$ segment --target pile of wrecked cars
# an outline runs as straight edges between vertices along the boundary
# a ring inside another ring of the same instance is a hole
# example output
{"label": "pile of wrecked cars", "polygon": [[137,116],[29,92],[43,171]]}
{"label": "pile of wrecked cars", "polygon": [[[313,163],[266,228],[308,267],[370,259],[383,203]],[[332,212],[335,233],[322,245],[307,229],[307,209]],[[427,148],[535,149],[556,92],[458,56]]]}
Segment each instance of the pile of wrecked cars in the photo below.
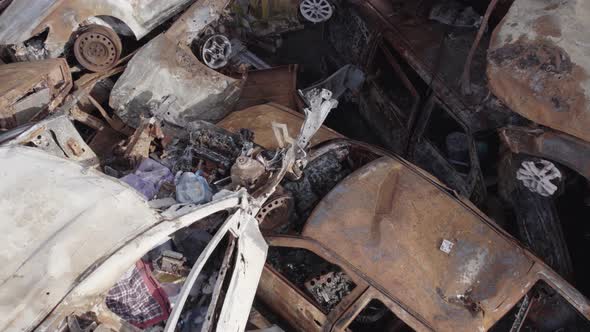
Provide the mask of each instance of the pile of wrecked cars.
{"label": "pile of wrecked cars", "polygon": [[[587,189],[589,144],[585,69],[590,70],[582,45],[589,45],[583,18],[590,9],[583,1],[524,0],[484,2],[384,0],[230,0],[118,1],[17,0],[0,2],[0,260],[4,265],[0,287],[0,331],[108,331],[590,331],[590,305],[577,270],[584,246],[572,246],[563,227],[558,197],[570,197]],[[315,46],[320,60],[307,62]],[[312,39],[335,52],[327,55]],[[293,45],[307,49],[298,54]]]}

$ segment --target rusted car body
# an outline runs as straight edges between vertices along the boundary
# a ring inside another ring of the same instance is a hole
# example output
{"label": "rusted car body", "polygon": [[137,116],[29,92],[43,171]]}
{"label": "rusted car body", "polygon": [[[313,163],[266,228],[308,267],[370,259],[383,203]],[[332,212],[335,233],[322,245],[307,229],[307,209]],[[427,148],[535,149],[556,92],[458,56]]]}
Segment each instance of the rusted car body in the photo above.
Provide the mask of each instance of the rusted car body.
{"label": "rusted car body", "polygon": [[[428,10],[437,2],[386,1],[382,0],[346,1],[354,10],[344,6],[344,14],[335,20],[331,40],[347,57],[363,65],[369,73],[376,73],[365,87],[360,106],[361,114],[375,127],[385,146],[405,156],[441,179],[448,185],[478,203],[485,194],[480,164],[477,160],[477,143],[473,144],[472,137],[486,135],[508,125],[546,126],[570,136],[560,140],[559,147],[562,151],[558,161],[575,170],[587,169],[588,163],[579,157],[580,153],[565,153],[575,151],[590,139],[587,128],[588,113],[586,99],[588,62],[583,46],[588,42],[584,27],[587,23],[584,16],[590,10],[584,1],[563,2],[522,0],[498,2],[491,20],[500,21],[492,32],[485,32],[471,64],[471,84],[469,93],[462,92],[460,75],[478,29],[458,28],[428,18]],[[441,113],[448,114],[457,130],[465,133],[471,159],[467,178],[457,174],[443,162],[450,159],[443,146],[434,142],[431,134]],[[357,47],[349,48],[336,41],[346,35]],[[340,27],[346,22],[352,22],[356,32]],[[384,81],[385,73],[392,75],[397,82]],[[536,147],[528,144],[526,151],[535,152]],[[513,141],[509,148],[524,144]],[[542,153],[533,155],[553,160]],[[395,86],[389,91],[385,88],[387,84]],[[484,6],[471,1],[470,6]]]}
{"label": "rusted car body", "polygon": [[0,65],[0,75],[2,79],[0,83],[0,130],[6,130],[27,123],[44,112],[52,111],[61,103],[71,90],[73,84],[68,65],[64,59],[52,59],[27,63],[17,63]]}
{"label": "rusted car body", "polygon": [[[262,155],[260,148],[254,149],[251,141],[240,141],[246,148],[236,144],[226,149],[231,165],[245,159],[257,160],[264,173],[256,187],[245,188],[239,184],[247,174],[231,171],[236,183],[229,183],[207,202],[175,204],[164,211],[151,205],[152,200],[124,181],[100,172],[96,165],[98,161],[94,153],[74,127],[69,110],[76,107],[77,101],[85,96],[90,98],[91,85],[107,74],[91,74],[78,85],[78,89],[58,112],[35,124],[13,130],[0,138],[1,172],[12,176],[0,186],[4,198],[0,203],[4,241],[0,251],[0,258],[4,261],[3,282],[0,292],[0,329],[27,331],[76,331],[79,320],[87,324],[89,316],[95,330],[139,331],[139,326],[117,312],[107,301],[108,295],[127,274],[149,252],[167,242],[178,232],[196,230],[211,231],[209,240],[201,250],[193,252],[195,259],[176,295],[173,308],[167,307],[164,317],[152,324],[166,324],[163,331],[172,332],[186,319],[186,312],[192,304],[195,284],[206,275],[212,289],[208,302],[204,303],[208,319],[202,326],[203,331],[241,331],[245,330],[268,248],[255,217],[268,198],[272,196],[283,178],[301,172],[309,142],[331,110],[338,104],[325,89],[307,111],[295,140],[286,133],[276,135],[285,143],[273,153]],[[211,134],[216,139],[234,139],[232,134],[202,121],[203,127],[184,132],[189,137]],[[218,268],[213,276],[203,272],[211,260]],[[140,128],[129,138],[130,142],[137,141],[144,130]],[[159,131],[154,120],[145,127]],[[211,257],[222,257],[219,263]],[[156,292],[147,285],[147,292]],[[150,138],[145,149],[150,150]],[[273,165],[268,171],[263,165]],[[232,160],[234,151],[239,156]],[[173,136],[179,141],[185,137]]]}
{"label": "rusted car body", "polygon": [[[13,47],[16,54],[17,59],[26,60],[38,59],[49,57],[54,58],[62,55],[67,44],[72,41],[73,34],[83,25],[90,20],[98,18],[106,25],[117,32],[130,33],[139,40],[160,24],[187,6],[192,1],[188,0],[160,1],[112,1],[90,0],[79,1],[59,0],[34,0],[30,1],[13,1],[5,10],[0,18],[0,45]],[[29,40],[46,32],[48,30],[46,38],[39,47],[30,45]]]}
{"label": "rusted car body", "polygon": [[590,83],[587,76],[590,65],[585,46],[590,41],[585,32],[589,24],[585,17],[590,14],[590,7],[586,1],[571,1],[565,2],[516,0],[492,36],[489,51],[489,64],[487,72],[491,90],[497,96],[513,110],[534,122],[574,136],[586,141],[590,141],[590,113],[588,106]]}
{"label": "rusted car body", "polygon": [[229,2],[228,0],[199,0],[192,5],[166,32],[157,36],[139,50],[129,63],[125,71],[113,88],[109,103],[123,121],[134,127],[138,125],[140,116],[149,113],[158,118],[179,127],[196,120],[217,122],[232,110],[239,97],[244,80],[225,75],[209,67],[200,61],[192,50],[192,45],[197,42],[204,30],[217,22]]}
{"label": "rusted car body", "polygon": [[[343,269],[357,287],[330,312],[323,312],[293,285],[269,266],[265,268],[258,293],[262,300],[300,330],[344,331],[370,300],[379,298],[401,320],[416,331],[487,331],[512,309],[537,282],[543,281],[562,296],[586,318],[590,318],[590,302],[539,259],[525,249],[468,202],[453,195],[443,186],[402,160],[390,156],[386,156],[369,163],[338,184],[316,207],[299,236],[267,235],[270,247],[285,247],[306,249]],[[354,148],[364,148],[353,143],[342,141],[331,146],[341,148],[347,144]],[[447,254],[440,247],[447,240],[455,244]]]}
{"label": "rusted car body", "polygon": [[[473,29],[455,29],[451,38],[446,38],[449,31],[447,25],[427,19],[427,12],[434,2],[419,2],[403,0],[386,1],[382,0],[354,1],[346,1],[339,13],[331,22],[330,39],[337,49],[350,61],[361,66],[370,77],[361,92],[359,105],[361,114],[376,132],[385,147],[402,155],[439,178],[452,188],[478,203],[485,200],[486,191],[480,163],[477,157],[476,141],[472,138],[476,132],[489,131],[505,124],[511,112],[489,93],[485,83],[485,50],[479,49],[473,62],[473,95],[462,96],[459,85],[459,76],[473,39],[477,31]],[[444,136],[453,132],[461,134],[460,144],[464,150],[462,160],[455,160],[445,146]],[[355,47],[349,47],[343,40],[350,41]],[[440,128],[448,128],[449,132],[440,132]]]}
{"label": "rusted car body", "polygon": [[[210,321],[210,326],[232,330],[243,330],[249,314],[249,305],[254,297],[256,283],[260,275],[267,247],[254,220],[239,207],[249,205],[249,195],[244,191],[239,191],[186,211],[183,215],[160,215],[149,207],[147,203],[135,190],[118,180],[65,159],[52,156],[38,149],[18,146],[0,147],[3,159],[2,172],[11,172],[16,183],[8,182],[1,189],[7,196],[14,197],[37,195],[43,202],[25,199],[13,204],[5,200],[0,208],[4,222],[4,245],[0,251],[1,258],[7,262],[3,275],[4,283],[0,290],[2,316],[0,325],[3,330],[38,331],[60,331],[70,326],[71,318],[91,313],[106,331],[141,331],[110,310],[105,303],[106,294],[122,275],[152,248],[166,241],[175,232],[215,213],[229,209],[231,213],[200,255],[184,285],[182,294],[167,322],[171,326],[166,331],[173,331],[192,285],[215,248],[231,232],[237,251],[227,251],[227,256],[238,255],[246,265],[237,268],[233,274],[222,274],[216,283],[230,282],[227,300],[212,301],[211,307],[222,306],[220,320]],[[38,169],[51,169],[53,178],[47,182],[46,174]],[[236,302],[231,299],[238,295],[243,301],[238,308]]]}
{"label": "rusted car body", "polygon": [[[546,198],[526,188],[516,175],[523,162],[537,162],[541,158],[559,163],[550,165],[569,173],[566,167],[586,177],[589,164],[583,156],[587,144],[582,133],[587,112],[584,91],[587,82],[584,76],[586,60],[584,27],[587,23],[583,16],[588,10],[587,3],[515,0],[485,2],[467,1],[461,7],[473,6],[483,15],[489,2],[496,5],[489,21],[493,28],[485,31],[470,63],[470,83],[465,89],[462,75],[472,46],[478,34],[478,28],[453,25],[456,17],[451,15],[446,23],[431,19],[432,7],[450,2],[438,1],[375,0],[361,1],[351,0],[344,3],[330,23],[330,39],[342,55],[365,69],[369,78],[360,95],[359,112],[379,137],[382,145],[426,170],[482,208],[488,203],[487,198],[503,200],[515,212],[520,238],[539,256],[566,278],[571,278],[574,273],[556,203],[557,197]],[[499,149],[494,153],[508,155],[492,159],[489,146]],[[564,189],[564,182],[556,181],[555,188]],[[355,47],[350,47],[341,40],[350,41]]]}
{"label": "rusted car body", "polygon": [[[552,129],[539,129],[545,132],[542,136],[534,140],[518,140],[522,135],[515,136],[507,135],[503,137],[510,149],[516,153],[520,151],[564,164],[587,178],[590,165],[584,157],[590,137],[589,125],[590,113],[588,106],[588,90],[590,86],[587,76],[590,66],[584,45],[589,42],[588,37],[584,32],[588,24],[585,18],[590,12],[590,8],[585,1],[572,1],[564,2],[516,0],[502,21],[494,31],[489,48],[487,74],[491,91],[513,110],[535,123]],[[508,128],[506,132],[515,132]]]}
{"label": "rusted car body", "polygon": [[[355,286],[334,308],[327,310],[319,305],[307,291],[299,288],[268,261],[262,275],[258,291],[259,299],[294,328],[301,331],[345,331],[369,302],[377,298],[402,322],[416,331],[488,331],[510,312],[537,283],[544,282],[586,318],[590,319],[590,302],[554,271],[521,245],[474,206],[469,200],[459,197],[432,176],[404,160],[375,147],[343,138],[332,138],[319,134],[320,143],[309,153],[308,168],[313,168],[314,161],[332,153],[347,159],[363,160],[355,171],[340,182],[316,205],[300,232],[276,232],[276,228],[266,228],[264,219],[261,225],[271,250],[279,248],[304,249],[341,268]],[[227,122],[219,124],[231,130],[238,123],[245,128],[262,126],[266,123],[283,122],[295,127],[301,119],[290,115],[289,110],[269,104],[234,113]],[[260,143],[272,144],[270,134],[260,136]],[[279,215],[272,219],[283,218],[278,224],[290,223],[286,217]],[[453,244],[448,252],[441,246],[447,241]],[[264,117],[257,115],[260,110],[265,110]]]}

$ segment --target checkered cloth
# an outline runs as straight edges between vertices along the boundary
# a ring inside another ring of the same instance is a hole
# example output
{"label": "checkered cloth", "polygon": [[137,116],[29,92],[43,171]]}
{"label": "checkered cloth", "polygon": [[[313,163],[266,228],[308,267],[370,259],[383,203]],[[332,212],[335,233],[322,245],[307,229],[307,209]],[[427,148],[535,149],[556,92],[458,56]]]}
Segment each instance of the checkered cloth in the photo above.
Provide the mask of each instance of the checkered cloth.
{"label": "checkered cloth", "polygon": [[144,262],[140,261],[128,271],[123,276],[109,291],[106,298],[106,306],[113,312],[129,323],[139,328],[146,328],[154,325],[167,319],[170,313],[170,304],[166,295],[157,282],[152,276],[149,268]]}

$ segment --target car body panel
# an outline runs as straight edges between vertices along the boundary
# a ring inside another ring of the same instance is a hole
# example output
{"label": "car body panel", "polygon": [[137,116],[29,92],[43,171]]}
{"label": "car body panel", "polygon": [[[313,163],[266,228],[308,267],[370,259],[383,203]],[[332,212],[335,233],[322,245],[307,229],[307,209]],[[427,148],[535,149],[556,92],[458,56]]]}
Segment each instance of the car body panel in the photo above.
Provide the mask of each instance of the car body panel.
{"label": "car body panel", "polygon": [[[259,145],[271,150],[279,147],[276,137],[272,128],[273,122],[276,123],[286,124],[290,137],[296,137],[304,120],[304,115],[281,105],[274,103],[270,103],[250,107],[241,111],[237,111],[230,114],[218,123],[219,126],[233,133],[237,133],[243,128],[248,129],[255,133],[254,142]],[[336,138],[343,138],[342,135],[327,127],[321,127],[311,141],[311,146]]]}
{"label": "car body panel", "polygon": [[[478,50],[473,63],[473,94],[466,96],[460,92],[459,77],[476,30],[467,28],[452,30],[452,38],[447,38],[451,29],[438,21],[427,19],[423,14],[434,4],[403,0],[350,0],[351,8],[343,8],[331,22],[331,40],[338,51],[347,57],[345,61],[361,66],[367,74],[367,81],[361,91],[359,101],[359,115],[369,124],[382,145],[432,173],[452,188],[478,204],[482,204],[485,200],[487,193],[473,135],[479,131],[492,130],[503,125],[512,113],[488,92],[485,83],[485,52]],[[429,135],[433,128],[441,128],[434,117],[441,112],[447,113],[467,137],[469,160],[468,170],[459,170],[452,164],[444,150],[436,147]],[[358,46],[351,50],[348,44],[350,40]]]}
{"label": "car body panel", "polygon": [[257,293],[257,296],[265,303],[280,312],[281,317],[283,317],[295,327],[299,331],[322,331],[322,327],[326,322],[327,319],[325,314],[315,306],[283,277],[277,272],[267,265],[263,271]]}
{"label": "car body panel", "polygon": [[72,78],[67,63],[64,59],[52,59],[25,63],[16,63],[0,65],[0,100],[0,130],[10,129],[28,122],[42,111],[55,109],[62,102],[73,86]]}
{"label": "car body panel", "polygon": [[272,102],[288,107],[292,109],[296,109],[298,100],[297,89],[297,79],[298,65],[284,65],[267,69],[253,70],[249,72],[237,105],[235,110],[242,110],[250,107]]}
{"label": "car body panel", "polygon": [[590,28],[590,22],[587,18],[590,14],[590,2],[583,0],[575,0],[562,2],[550,1],[516,0],[503,20],[495,29],[489,48],[487,73],[491,90],[497,96],[514,111],[535,122],[577,137],[590,142],[590,110],[589,106],[590,90],[590,60],[588,48],[590,38],[587,33]]}
{"label": "car body panel", "polygon": [[[349,0],[370,26],[373,34],[380,38],[398,54],[410,66],[444,103],[449,108],[474,132],[496,128],[499,124],[503,123],[509,114],[509,109],[495,101],[495,97],[489,95],[485,80],[486,51],[482,48],[477,49],[472,65],[472,93],[466,96],[461,93],[459,83],[462,70],[472,42],[478,29],[458,29],[453,32],[453,38],[446,37],[450,31],[445,24],[433,20],[416,17],[433,3],[423,3],[407,0]],[[370,65],[373,57],[362,58]],[[443,44],[447,50],[452,50],[451,54],[440,49]],[[489,35],[484,35],[482,45],[489,39]],[[373,45],[369,45],[365,51],[370,51]]]}
{"label": "car body panel", "polygon": [[[509,312],[535,284],[541,281],[546,283],[586,319],[590,319],[590,302],[555,272],[485,216],[469,201],[455,195],[430,175],[404,160],[366,144],[343,139],[323,143],[309,154],[311,158],[344,148],[367,151],[382,157],[367,164],[348,176],[320,201],[308,219],[301,235],[291,236],[266,236],[270,246],[300,248],[309,250],[338,266],[357,284],[368,284],[370,290],[380,295],[371,297],[382,300],[400,319],[417,331],[487,331]],[[283,308],[289,305],[281,296],[285,287],[296,287],[287,281],[277,282],[282,277],[267,266],[262,276],[269,282],[260,284],[259,297],[279,315],[287,311],[292,313],[281,316],[297,327],[312,323],[293,322],[290,318],[309,319],[306,315],[292,311],[308,308],[304,296],[295,297],[290,309]],[[329,313],[327,321],[321,321],[324,329],[344,330],[362,307],[358,302],[367,299],[363,296],[334,316],[334,312]],[[445,239],[453,244],[450,248],[441,248]]]}
{"label": "car body panel", "polygon": [[26,147],[1,147],[0,154],[3,179],[0,189],[2,198],[0,206],[2,246],[0,257],[3,267],[1,275],[2,283],[0,287],[0,328],[26,329],[31,323],[38,322],[57,305],[79,280],[86,270],[138,234],[153,226],[159,219],[134,189],[117,180],[68,160],[52,156],[40,150]]}
{"label": "car body panel", "polygon": [[125,0],[121,1],[113,0],[84,0],[80,1],[64,0],[23,0],[12,2],[0,17],[0,45],[19,45],[49,28],[49,34],[44,44],[50,57],[57,57],[63,52],[65,44],[69,41],[74,31],[85,21],[90,18],[100,16],[109,16],[123,21],[134,34],[137,39],[141,38],[157,26],[184,8],[191,0],[158,1],[154,0]]}
{"label": "car body panel", "polygon": [[[176,330],[178,321],[189,294],[193,291],[194,284],[212,253],[227,234],[231,233],[237,237],[237,245],[236,262],[226,291],[225,300],[220,310],[218,324],[215,330],[226,331],[241,331],[245,330],[250,310],[265,261],[268,247],[261,234],[257,222],[254,218],[243,211],[239,210],[226,220],[200,255],[183,285],[178,298],[166,324],[165,331],[172,332]],[[219,278],[225,278],[220,274]]]}
{"label": "car body panel", "polygon": [[[481,221],[480,216],[467,209],[446,193],[441,191],[394,159],[381,158],[365,166],[345,179],[320,202],[310,217],[303,231],[303,235],[314,239],[336,252],[384,288],[396,299],[418,315],[436,329],[481,331],[488,328],[520,299],[521,289],[526,289],[528,281],[525,276],[534,263],[526,254],[511,241],[504,238],[493,228]],[[444,240],[455,243],[448,255],[439,248]],[[513,304],[505,309],[505,304]]]}

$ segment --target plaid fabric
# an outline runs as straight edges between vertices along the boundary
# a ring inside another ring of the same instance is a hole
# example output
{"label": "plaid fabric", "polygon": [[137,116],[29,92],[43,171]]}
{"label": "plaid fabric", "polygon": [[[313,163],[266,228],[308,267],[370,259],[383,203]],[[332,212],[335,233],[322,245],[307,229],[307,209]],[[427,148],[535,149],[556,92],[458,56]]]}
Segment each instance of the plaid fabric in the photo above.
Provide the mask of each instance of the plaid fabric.
{"label": "plaid fabric", "polygon": [[170,305],[167,297],[164,292],[153,278],[147,265],[140,260],[136,265],[131,268],[109,291],[106,298],[106,304],[109,309],[126,321],[139,328],[145,328],[156,324],[167,319],[170,312]]}

